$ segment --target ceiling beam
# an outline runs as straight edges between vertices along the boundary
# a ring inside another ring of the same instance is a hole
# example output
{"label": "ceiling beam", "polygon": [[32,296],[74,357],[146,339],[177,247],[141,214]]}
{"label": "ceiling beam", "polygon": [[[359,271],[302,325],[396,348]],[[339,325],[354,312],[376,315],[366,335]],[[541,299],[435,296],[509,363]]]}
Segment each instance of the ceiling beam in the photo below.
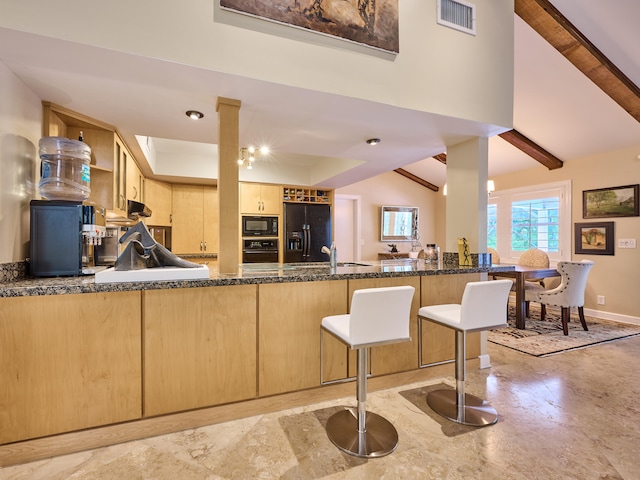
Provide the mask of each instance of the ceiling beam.
{"label": "ceiling beam", "polygon": [[439,187],[401,168],[398,168],[393,171],[423,186],[435,192],[439,192]]}
{"label": "ceiling beam", "polygon": [[446,153],[443,153],[435,155],[432,157],[437,160],[446,165],[446,162],[447,158]]}
{"label": "ceiling beam", "polygon": [[551,170],[562,168],[563,162],[552,154],[516,130],[511,130],[498,135],[501,137],[501,138],[517,148]]}
{"label": "ceiling beam", "polygon": [[[520,150],[551,170],[563,167],[563,162],[552,154],[537,144],[527,137],[516,130],[511,130],[498,135],[503,139]],[[433,156],[433,158],[446,165],[447,159],[446,153],[442,153]]]}
{"label": "ceiling beam", "polygon": [[515,13],[519,16],[575,66],[635,119],[640,123],[640,88],[621,71],[565,17],[547,0],[515,0]]}

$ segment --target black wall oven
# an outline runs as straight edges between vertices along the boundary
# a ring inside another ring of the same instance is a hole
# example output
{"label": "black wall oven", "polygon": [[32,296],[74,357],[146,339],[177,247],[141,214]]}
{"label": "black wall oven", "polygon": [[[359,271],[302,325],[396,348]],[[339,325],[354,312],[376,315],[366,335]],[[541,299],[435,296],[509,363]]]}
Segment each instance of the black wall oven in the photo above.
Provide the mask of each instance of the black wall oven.
{"label": "black wall oven", "polygon": [[278,237],[278,217],[272,216],[242,216],[242,237]]}
{"label": "black wall oven", "polygon": [[243,242],[243,246],[242,259],[243,263],[278,263],[278,240],[276,239],[267,240],[249,239],[245,239]]}

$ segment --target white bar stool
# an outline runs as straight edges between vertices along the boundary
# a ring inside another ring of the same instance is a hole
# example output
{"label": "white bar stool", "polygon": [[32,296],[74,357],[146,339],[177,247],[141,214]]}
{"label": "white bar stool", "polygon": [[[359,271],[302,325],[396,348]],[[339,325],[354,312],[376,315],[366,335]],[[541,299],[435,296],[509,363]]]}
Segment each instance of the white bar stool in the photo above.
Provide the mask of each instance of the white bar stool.
{"label": "white bar stool", "polygon": [[329,439],[341,450],[350,455],[368,458],[384,456],[394,451],[398,444],[398,435],[394,426],[382,416],[366,411],[368,349],[373,346],[410,341],[409,325],[411,305],[415,289],[409,286],[362,289],[354,291],[349,314],[329,316],[322,319],[321,328],[325,330],[353,349],[357,349],[357,410],[351,408],[339,411],[328,419],[326,429]]}
{"label": "white bar stool", "polygon": [[449,304],[421,307],[417,316],[456,330],[455,351],[455,368],[456,390],[438,390],[428,393],[427,402],[434,411],[448,419],[461,424],[473,426],[484,426],[496,423],[498,419],[497,411],[485,401],[470,394],[465,394],[466,362],[466,333],[471,332],[507,327],[506,316],[509,291],[514,283],[510,280],[467,282],[463,295],[461,304]]}

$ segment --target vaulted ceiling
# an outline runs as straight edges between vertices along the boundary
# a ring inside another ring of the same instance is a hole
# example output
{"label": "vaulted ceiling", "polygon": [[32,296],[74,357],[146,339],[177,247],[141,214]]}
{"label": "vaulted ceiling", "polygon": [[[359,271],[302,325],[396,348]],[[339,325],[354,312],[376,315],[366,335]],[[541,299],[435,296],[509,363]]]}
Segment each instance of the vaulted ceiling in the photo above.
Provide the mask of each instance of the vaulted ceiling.
{"label": "vaulted ceiling", "polygon": [[[491,139],[489,150],[489,175],[496,175],[535,167],[535,161],[549,169],[561,168],[564,161],[572,161],[588,155],[640,144],[640,119],[640,57],[635,46],[640,44],[640,31],[634,24],[640,13],[640,2],[625,0],[611,4],[594,0],[575,1],[565,0],[515,0],[515,80],[514,129]],[[404,167],[399,173],[440,185],[445,171],[446,158],[444,154]]]}

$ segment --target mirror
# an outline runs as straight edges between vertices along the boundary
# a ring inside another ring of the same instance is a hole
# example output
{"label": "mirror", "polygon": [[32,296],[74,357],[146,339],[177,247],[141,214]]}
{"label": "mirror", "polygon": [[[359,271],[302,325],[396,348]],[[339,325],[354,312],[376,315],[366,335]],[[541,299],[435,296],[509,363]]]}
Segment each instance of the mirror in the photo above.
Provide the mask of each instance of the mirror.
{"label": "mirror", "polygon": [[381,241],[411,241],[414,237],[417,238],[418,226],[418,207],[390,206],[381,206]]}

